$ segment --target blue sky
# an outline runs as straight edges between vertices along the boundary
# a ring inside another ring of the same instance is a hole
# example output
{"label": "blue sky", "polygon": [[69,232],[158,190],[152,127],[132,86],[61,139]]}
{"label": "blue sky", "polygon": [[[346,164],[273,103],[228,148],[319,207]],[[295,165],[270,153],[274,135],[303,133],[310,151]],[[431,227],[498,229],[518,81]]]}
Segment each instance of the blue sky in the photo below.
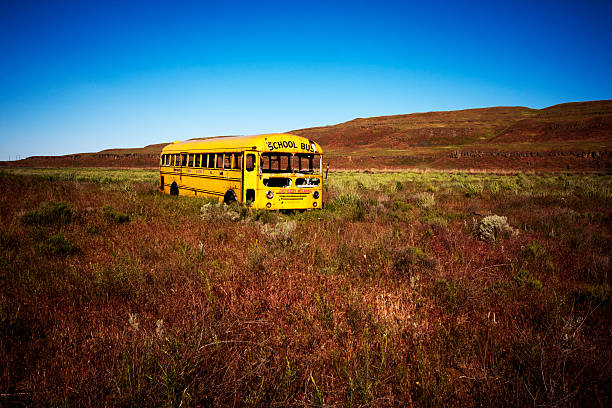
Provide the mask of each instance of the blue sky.
{"label": "blue sky", "polygon": [[563,102],[612,99],[612,3],[583,1],[442,2],[374,1],[327,2],[285,1],[154,2],[34,1],[2,1],[0,8],[0,160],[33,155],[55,155],[123,147],[136,147],[194,137],[272,132],[339,123],[359,117],[506,105],[539,108]]}

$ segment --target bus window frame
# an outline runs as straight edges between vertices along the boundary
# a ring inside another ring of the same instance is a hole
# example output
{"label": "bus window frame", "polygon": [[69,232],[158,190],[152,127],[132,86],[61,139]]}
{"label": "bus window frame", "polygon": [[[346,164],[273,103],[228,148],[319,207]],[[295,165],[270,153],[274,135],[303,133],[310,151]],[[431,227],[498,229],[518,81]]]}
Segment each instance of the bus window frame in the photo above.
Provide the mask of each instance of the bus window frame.
{"label": "bus window frame", "polygon": [[243,155],[240,151],[239,153],[234,153],[233,156],[234,159],[233,164],[233,169],[236,170],[241,170],[242,168],[242,159]]}

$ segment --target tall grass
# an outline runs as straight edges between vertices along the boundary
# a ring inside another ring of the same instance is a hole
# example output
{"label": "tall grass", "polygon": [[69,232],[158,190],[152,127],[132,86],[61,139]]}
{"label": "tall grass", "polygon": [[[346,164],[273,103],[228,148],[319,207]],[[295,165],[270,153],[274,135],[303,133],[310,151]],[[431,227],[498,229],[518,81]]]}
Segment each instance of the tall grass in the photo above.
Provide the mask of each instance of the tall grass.
{"label": "tall grass", "polygon": [[[172,197],[156,192],[156,171],[61,169],[57,170],[18,170],[0,173],[4,193],[0,198],[0,403],[9,405],[146,406],[443,406],[610,405],[612,376],[609,331],[612,315],[610,260],[610,191],[612,179],[609,175],[505,175],[429,172],[366,173],[332,172],[325,184],[325,208],[304,213],[280,214],[214,206],[206,198]],[[482,241],[481,222],[494,214],[513,232]]]}

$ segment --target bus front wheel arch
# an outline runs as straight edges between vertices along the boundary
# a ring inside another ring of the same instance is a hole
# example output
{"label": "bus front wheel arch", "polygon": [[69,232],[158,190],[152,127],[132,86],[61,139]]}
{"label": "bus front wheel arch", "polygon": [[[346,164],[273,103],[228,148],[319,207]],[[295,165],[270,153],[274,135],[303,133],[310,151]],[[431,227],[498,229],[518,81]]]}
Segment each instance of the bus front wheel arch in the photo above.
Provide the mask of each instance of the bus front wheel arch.
{"label": "bus front wheel arch", "polygon": [[178,186],[176,182],[173,182],[171,186],[170,187],[170,195],[174,195],[177,196],[179,195],[179,190]]}
{"label": "bus front wheel arch", "polygon": [[234,191],[233,190],[229,190],[225,193],[223,202],[228,205],[237,202],[237,197]]}

